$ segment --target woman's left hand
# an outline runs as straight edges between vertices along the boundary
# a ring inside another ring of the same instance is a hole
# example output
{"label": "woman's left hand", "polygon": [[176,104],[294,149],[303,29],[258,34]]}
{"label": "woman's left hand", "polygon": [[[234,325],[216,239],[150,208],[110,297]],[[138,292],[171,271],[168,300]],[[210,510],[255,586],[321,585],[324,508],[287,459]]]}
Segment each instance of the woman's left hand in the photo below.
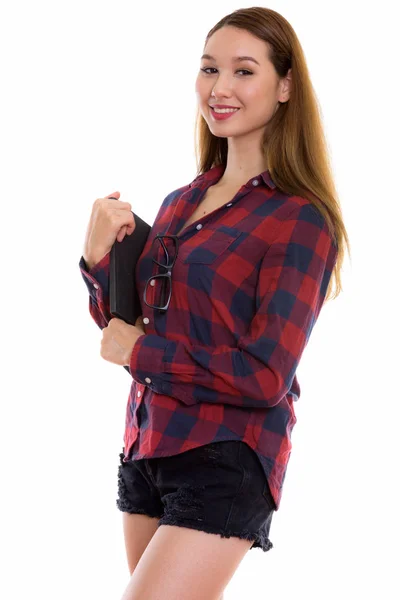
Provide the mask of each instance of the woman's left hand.
{"label": "woman's left hand", "polygon": [[135,327],[118,318],[114,317],[109,321],[108,326],[102,329],[102,334],[101,349],[100,353],[101,357],[108,361],[121,366],[129,366],[132,352],[137,339],[145,333],[142,323],[143,323],[142,316],[137,319]]}

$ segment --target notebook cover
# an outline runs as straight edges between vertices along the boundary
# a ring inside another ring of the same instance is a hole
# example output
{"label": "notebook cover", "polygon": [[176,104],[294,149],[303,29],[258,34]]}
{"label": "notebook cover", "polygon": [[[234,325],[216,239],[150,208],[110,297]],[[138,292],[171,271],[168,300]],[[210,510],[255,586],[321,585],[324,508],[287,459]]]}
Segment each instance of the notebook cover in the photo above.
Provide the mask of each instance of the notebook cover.
{"label": "notebook cover", "polygon": [[[110,312],[113,316],[121,319],[129,324],[134,325],[137,319],[142,313],[141,299],[136,288],[135,277],[136,264],[142,253],[149,234],[152,227],[132,211],[134,215],[135,224],[136,224],[134,232],[130,235],[126,235],[121,242],[115,241],[110,252],[109,280],[110,290]],[[123,367],[129,372],[128,366]]]}

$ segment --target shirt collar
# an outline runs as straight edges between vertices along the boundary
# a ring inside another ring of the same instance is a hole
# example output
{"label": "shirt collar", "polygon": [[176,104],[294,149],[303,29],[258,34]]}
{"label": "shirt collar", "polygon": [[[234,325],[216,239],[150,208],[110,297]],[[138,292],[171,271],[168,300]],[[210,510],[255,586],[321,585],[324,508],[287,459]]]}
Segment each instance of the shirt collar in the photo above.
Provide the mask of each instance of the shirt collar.
{"label": "shirt collar", "polygon": [[[200,175],[194,180],[190,186],[191,187],[196,183],[205,184],[208,186],[212,185],[220,179],[225,169],[225,165],[218,165],[213,167],[204,173]],[[276,185],[272,179],[269,170],[266,170],[257,176],[250,179],[246,184],[251,185],[251,182],[255,179],[262,180],[269,188],[274,189],[276,188]]]}

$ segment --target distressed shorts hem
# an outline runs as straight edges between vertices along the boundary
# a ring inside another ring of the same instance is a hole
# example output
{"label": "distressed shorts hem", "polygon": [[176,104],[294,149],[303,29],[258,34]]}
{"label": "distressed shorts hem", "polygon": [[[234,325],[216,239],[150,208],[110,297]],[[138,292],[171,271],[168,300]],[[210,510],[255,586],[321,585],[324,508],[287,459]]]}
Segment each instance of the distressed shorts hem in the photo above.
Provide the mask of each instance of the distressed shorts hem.
{"label": "distressed shorts hem", "polygon": [[162,515],[156,513],[150,510],[137,507],[133,507],[122,499],[117,499],[116,502],[117,507],[120,511],[129,513],[130,514],[144,514],[152,518],[161,518]]}
{"label": "distressed shorts hem", "polygon": [[265,552],[273,548],[273,543],[267,538],[256,532],[243,531],[238,532],[220,529],[197,521],[177,519],[164,515],[160,520],[158,525],[174,525],[203,531],[207,533],[218,534],[223,538],[237,537],[241,539],[245,539],[254,542],[250,549],[256,548],[260,548]]}

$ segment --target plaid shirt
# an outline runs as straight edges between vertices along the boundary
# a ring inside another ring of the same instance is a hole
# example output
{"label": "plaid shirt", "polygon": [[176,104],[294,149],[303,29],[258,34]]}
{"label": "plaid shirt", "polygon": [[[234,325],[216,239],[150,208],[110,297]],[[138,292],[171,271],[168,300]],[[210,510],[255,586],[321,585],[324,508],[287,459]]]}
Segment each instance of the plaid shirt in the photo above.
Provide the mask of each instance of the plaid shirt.
{"label": "plaid shirt", "polygon": [[[169,308],[163,313],[143,303],[143,291],[149,278],[166,270],[152,262],[152,258],[165,262],[165,255],[160,243],[151,247],[155,234],[176,235],[199,204],[208,187],[217,183],[225,169],[218,165],[196,178],[193,182],[170,193],[162,202],[136,269],[136,283],[141,301],[146,334],[138,338],[131,355],[129,368],[132,380],[125,416],[124,461],[174,455],[208,443],[225,440],[242,440],[254,449],[260,461],[278,511],[286,471],[292,448],[291,433],[296,421],[294,402],[301,396],[296,370],[323,303],[338,251],[322,216],[307,199],[279,191],[267,170],[248,181],[229,202],[191,224],[178,237],[178,257],[172,269],[172,294]],[[112,318],[109,312],[109,252],[88,272],[83,256],[78,264],[89,292],[89,312],[101,330]],[[158,278],[148,285],[147,303],[157,304],[156,289],[162,280]],[[174,248],[166,239],[168,251]]]}

